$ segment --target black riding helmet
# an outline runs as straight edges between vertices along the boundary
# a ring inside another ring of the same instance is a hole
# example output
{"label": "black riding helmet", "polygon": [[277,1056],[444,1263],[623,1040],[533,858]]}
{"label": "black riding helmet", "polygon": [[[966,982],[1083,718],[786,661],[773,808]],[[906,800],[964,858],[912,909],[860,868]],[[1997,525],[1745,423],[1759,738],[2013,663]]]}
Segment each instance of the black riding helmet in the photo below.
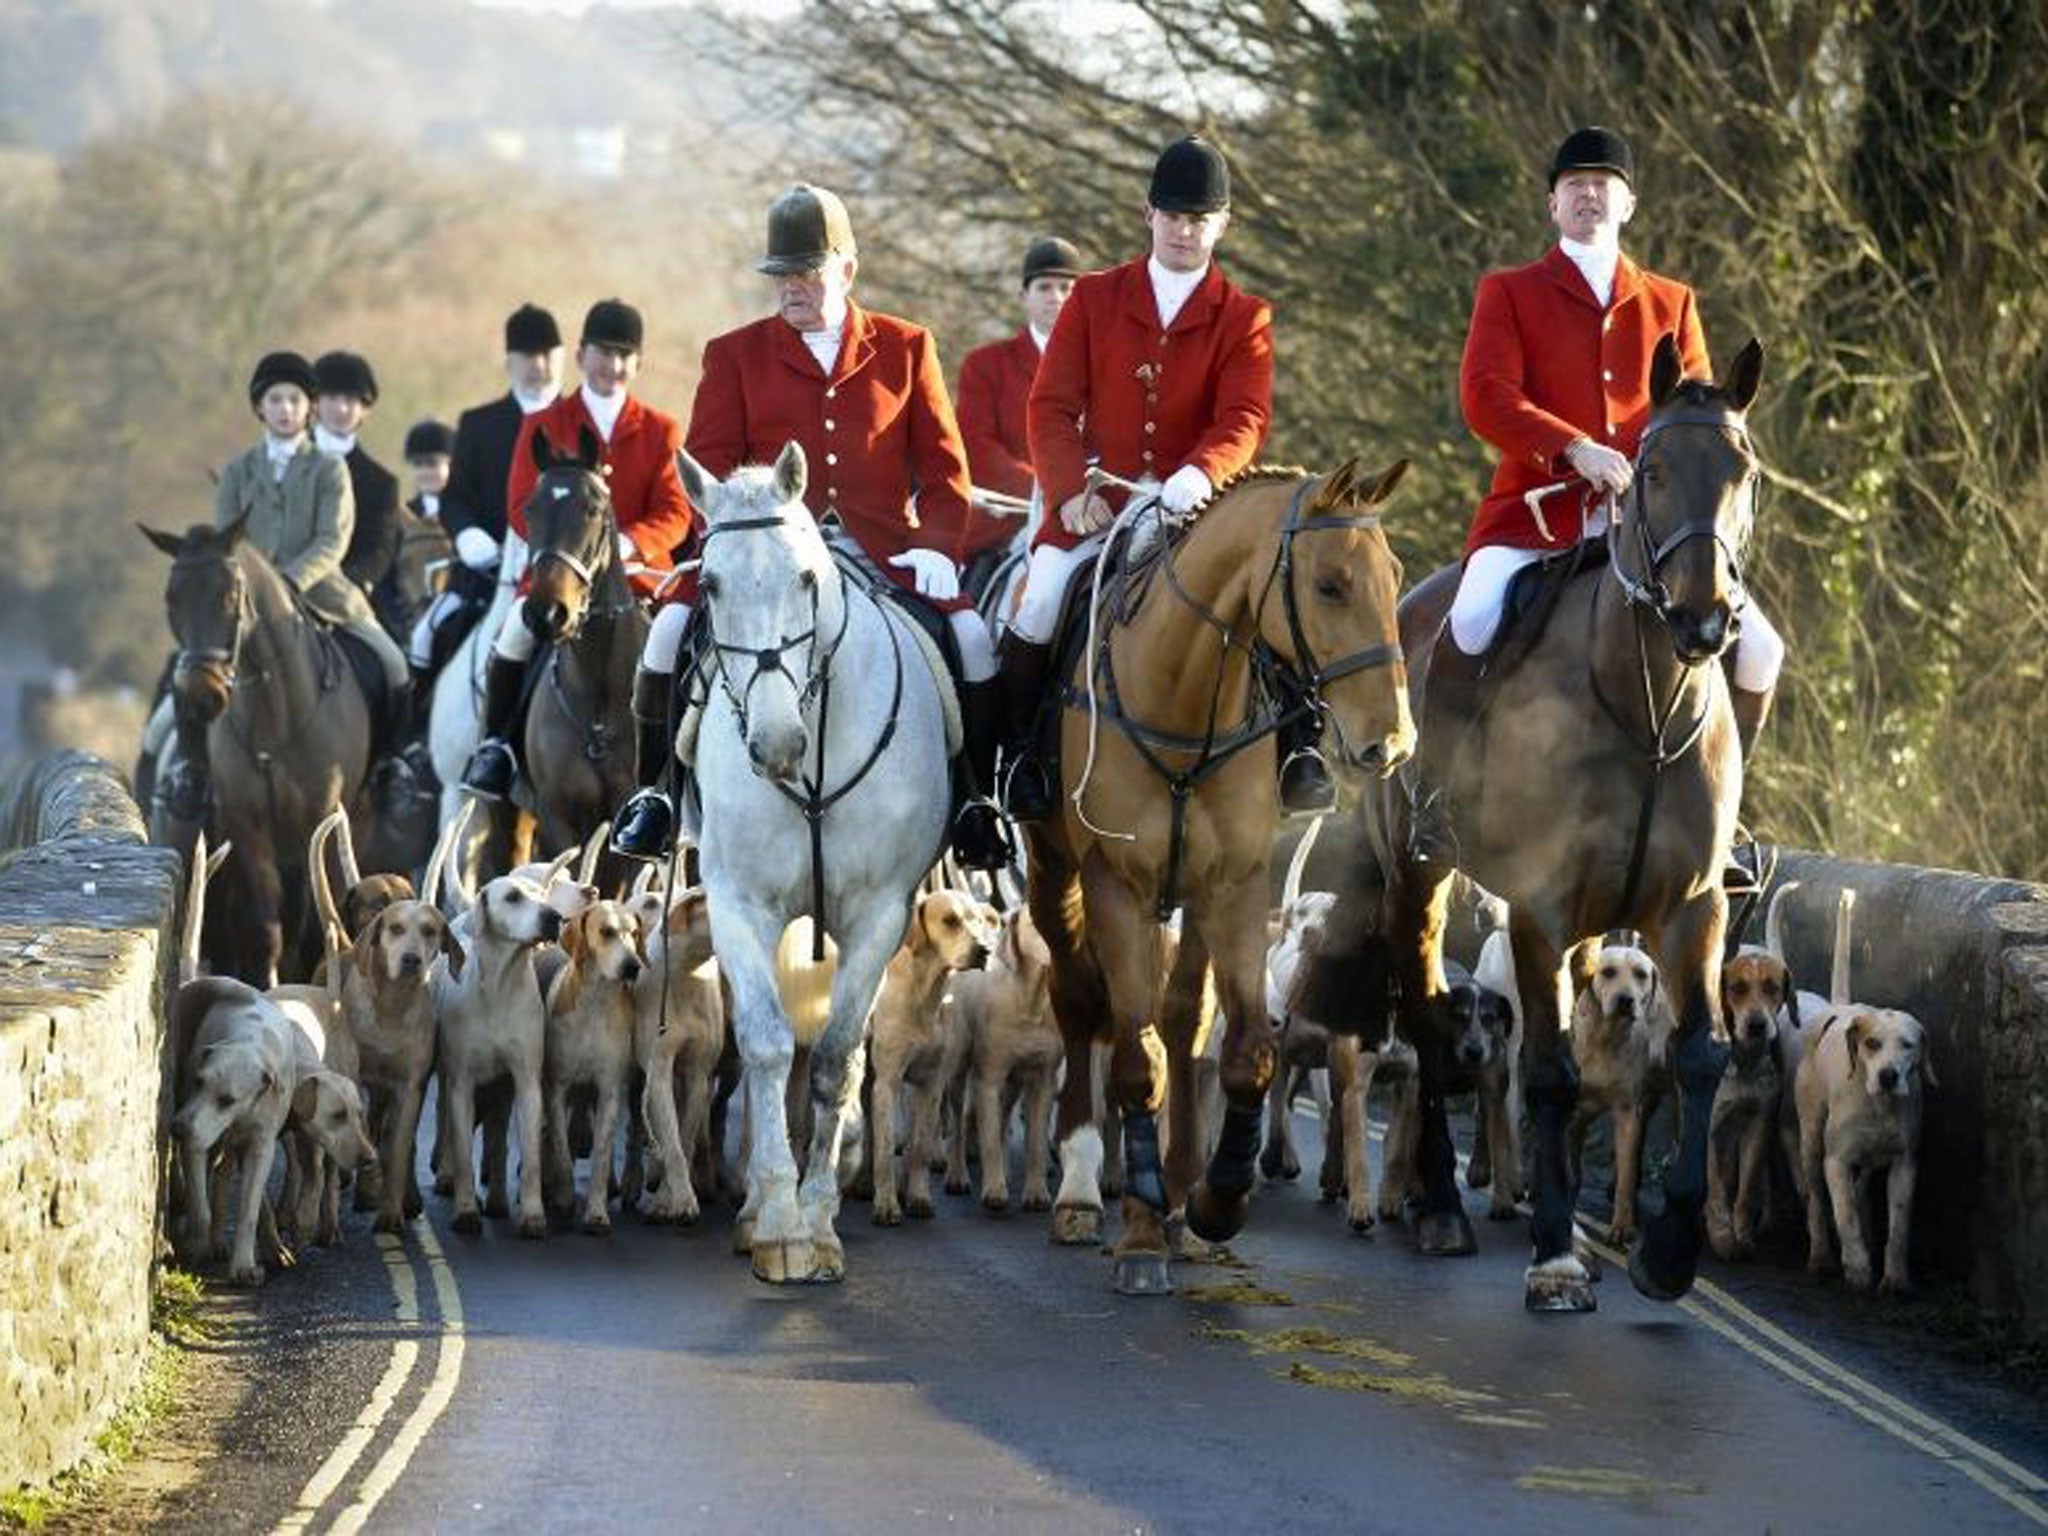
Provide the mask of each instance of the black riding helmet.
{"label": "black riding helmet", "polygon": [[284,383],[296,385],[310,398],[318,391],[312,365],[299,353],[291,351],[277,351],[265,355],[257,364],[249,382],[248,390],[251,407],[259,412],[263,395],[273,385]]}

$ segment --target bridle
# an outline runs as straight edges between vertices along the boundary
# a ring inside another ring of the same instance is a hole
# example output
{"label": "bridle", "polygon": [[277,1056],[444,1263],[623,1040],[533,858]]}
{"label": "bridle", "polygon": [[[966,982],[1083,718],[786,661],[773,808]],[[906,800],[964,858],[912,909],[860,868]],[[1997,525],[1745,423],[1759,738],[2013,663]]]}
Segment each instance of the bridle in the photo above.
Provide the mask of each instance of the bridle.
{"label": "bridle", "polygon": [[[1733,578],[1729,602],[1732,620],[1719,647],[1709,656],[1679,658],[1686,666],[1697,666],[1726,652],[1739,631],[1739,618],[1750,602],[1740,555],[1755,516],[1755,497],[1762,477],[1759,462],[1741,412],[1686,410],[1652,421],[1638,444],[1630,493],[1625,503],[1610,497],[1607,536],[1611,566],[1629,606],[1648,610],[1674,638],[1675,607],[1659,574],[1665,562],[1687,543],[1710,537],[1726,557]],[[1706,430],[1732,434],[1745,464],[1745,484],[1749,494],[1749,512],[1737,537],[1731,541],[1715,515],[1687,518],[1653,545],[1644,461],[1651,443],[1662,434],[1684,430]],[[1623,552],[1633,550],[1642,575],[1631,574],[1623,559]]]}
{"label": "bridle", "polygon": [[236,685],[242,648],[254,616],[245,573],[231,556],[180,556],[178,562],[188,569],[217,558],[225,565],[232,579],[232,604],[237,618],[227,646],[203,646],[181,645],[174,657],[174,683],[180,683],[195,674],[211,672],[218,678],[225,692],[232,694]]}
{"label": "bridle", "polygon": [[[742,739],[749,733],[748,703],[754,689],[766,676],[785,676],[796,690],[798,710],[808,709],[829,682],[832,662],[847,634],[852,605],[843,602],[840,623],[829,644],[818,647],[820,586],[814,581],[809,588],[811,627],[772,646],[742,646],[719,638],[708,595],[702,609],[707,641],[714,658],[713,675],[734,710]],[[729,533],[765,532],[798,526],[789,518],[773,515],[733,520],[712,525],[703,536],[706,548],[714,537]],[[785,653],[807,646],[811,652],[801,682],[786,662]],[[736,687],[731,674],[735,659],[751,662],[752,668],[743,685]]]}
{"label": "bridle", "polygon": [[[579,463],[557,464],[543,473],[533,495],[538,498],[550,475],[574,474],[589,484],[586,493],[589,498],[586,521],[594,521],[595,527],[579,552],[550,545],[534,545],[529,562],[534,569],[551,564],[565,568],[581,583],[585,602],[557,640],[564,642],[576,640],[586,620],[595,612],[613,617],[624,608],[594,610],[593,601],[599,580],[617,561],[616,529],[609,490],[602,480]],[[557,486],[564,498],[572,492]],[[535,520],[529,512],[528,524],[531,529]]]}

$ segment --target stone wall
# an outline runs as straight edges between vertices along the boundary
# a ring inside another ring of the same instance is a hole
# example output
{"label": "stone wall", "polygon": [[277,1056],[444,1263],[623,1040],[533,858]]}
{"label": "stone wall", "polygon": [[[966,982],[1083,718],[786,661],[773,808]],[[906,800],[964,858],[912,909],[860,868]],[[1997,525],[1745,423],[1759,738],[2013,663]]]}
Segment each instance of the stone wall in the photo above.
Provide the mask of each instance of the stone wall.
{"label": "stone wall", "polygon": [[137,1379],[148,1349],[150,1276],[159,1228],[165,998],[175,979],[180,860],[170,850],[146,847],[143,824],[119,777],[104,762],[80,753],[60,753],[21,765],[0,789],[0,917],[0,1490],[44,1481],[81,1458]]}

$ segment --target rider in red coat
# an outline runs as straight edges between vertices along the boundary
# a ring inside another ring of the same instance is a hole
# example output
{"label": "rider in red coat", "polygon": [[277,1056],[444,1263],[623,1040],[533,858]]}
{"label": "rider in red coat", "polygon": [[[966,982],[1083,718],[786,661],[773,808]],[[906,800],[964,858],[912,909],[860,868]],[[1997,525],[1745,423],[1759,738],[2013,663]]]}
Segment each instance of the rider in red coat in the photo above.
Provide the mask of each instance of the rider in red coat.
{"label": "rider in red coat", "polygon": [[[612,298],[593,304],[586,317],[575,361],[584,379],[576,393],[560,398],[523,419],[510,467],[507,488],[508,523],[523,552],[526,502],[539,478],[531,453],[535,432],[541,433],[558,455],[576,456],[582,430],[588,429],[602,445],[601,469],[610,489],[622,559],[666,569],[673,551],[688,541],[693,518],[674,459],[682,435],[675,420],[634,400],[627,391],[638,369],[643,336],[642,316],[633,306]],[[511,743],[517,736],[527,668],[539,644],[522,604],[506,617],[494,644],[486,677],[484,738],[464,775],[465,788],[495,799],[509,793],[517,767]],[[640,590],[652,590],[657,574],[633,579]]]}
{"label": "rider in red coat", "polygon": [[[710,473],[723,478],[742,465],[771,463],[790,440],[803,446],[809,470],[804,499],[814,516],[833,519],[897,587],[945,614],[959,648],[967,763],[979,789],[992,784],[996,729],[995,659],[986,626],[960,589],[958,563],[969,529],[967,462],[933,339],[921,326],[863,309],[849,299],[858,261],[849,218],[841,201],[829,191],[798,184],[769,209],[767,251],[758,268],[775,282],[776,313],[708,342],[687,438],[688,452]],[[673,806],[654,786],[672,753],[665,729],[678,654],[695,592],[694,583],[680,583],[650,632],[635,687],[635,713],[642,723],[641,788],[618,812],[613,846],[630,857],[659,857],[673,837]],[[1000,868],[1008,853],[997,810],[984,798],[969,802],[954,825],[954,848],[969,868]]]}
{"label": "rider in red coat", "polygon": [[[1482,660],[1496,636],[1510,582],[1528,563],[1606,531],[1599,496],[1625,494],[1633,479],[1632,461],[1649,412],[1650,365],[1661,337],[1675,334],[1686,377],[1712,376],[1695,293],[1686,285],[1644,270],[1620,252],[1619,235],[1635,209],[1633,152],[1619,134],[1593,126],[1569,134],[1552,159],[1549,204],[1560,242],[1537,261],[1481,278],[1461,368],[1461,400],[1468,425],[1502,454],[1490,490],[1477,510],[1466,545],[1465,568],[1445,627],[1450,643],[1435,646],[1425,685],[1412,852],[1423,861],[1455,862],[1444,790],[1484,672]],[[1783,655],[1783,641],[1752,602],[1732,656],[1733,705],[1746,752],[1769,709]]]}

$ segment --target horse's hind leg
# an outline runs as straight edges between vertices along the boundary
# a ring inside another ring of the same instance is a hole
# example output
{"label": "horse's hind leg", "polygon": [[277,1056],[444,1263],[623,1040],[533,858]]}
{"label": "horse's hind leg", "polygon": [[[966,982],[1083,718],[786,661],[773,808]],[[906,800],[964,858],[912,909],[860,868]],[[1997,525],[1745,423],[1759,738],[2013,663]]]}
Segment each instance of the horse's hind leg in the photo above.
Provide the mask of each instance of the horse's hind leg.
{"label": "horse's hind leg", "polygon": [[1643,1215],[1641,1236],[1630,1256],[1630,1276],[1638,1292],[1657,1300],[1676,1300],[1691,1289],[1704,1230],[1704,1201],[1712,1102],[1726,1065],[1727,1049],[1714,1039],[1711,1027],[1719,991],[1719,965],[1726,921],[1726,899],[1717,886],[1692,901],[1668,922],[1661,956],[1679,1027],[1671,1047],[1672,1078],[1679,1092],[1680,1128],[1678,1151],[1663,1176],[1661,1195],[1649,1191],[1640,1203]]}
{"label": "horse's hind leg", "polygon": [[1226,1021],[1220,1077],[1225,1098],[1221,1132],[1204,1178],[1188,1198],[1188,1222],[1199,1237],[1222,1242],[1240,1231],[1248,1217],[1265,1102],[1278,1068],[1278,1036],[1265,1006],[1264,985],[1265,931],[1263,881],[1246,881],[1213,895],[1201,915],[1199,928],[1212,952],[1220,1006]]}
{"label": "horse's hind leg", "polygon": [[1201,1174],[1204,1148],[1202,1104],[1199,1089],[1199,1066],[1194,1049],[1201,1024],[1202,993],[1209,962],[1208,952],[1192,922],[1185,927],[1172,972],[1168,977],[1159,1012],[1159,1030],[1166,1051],[1168,1108],[1165,1120],[1164,1173],[1169,1212],[1181,1213]]}
{"label": "horse's hind leg", "polygon": [[1564,1043],[1561,1022],[1569,1007],[1570,990],[1564,963],[1544,929],[1517,908],[1510,918],[1517,984],[1527,1014],[1524,1037],[1526,1093],[1536,1131],[1535,1176],[1531,1215],[1532,1261],[1525,1275],[1525,1305],[1532,1311],[1592,1311],[1597,1304],[1591,1278],[1575,1251],[1573,1221],[1580,1171],[1569,1141],[1580,1089],[1578,1069]]}
{"label": "horse's hind leg", "polygon": [[1078,891],[1070,869],[1042,835],[1032,833],[1029,900],[1033,921],[1048,945],[1051,960],[1049,986],[1051,1007],[1062,1037],[1065,1070],[1059,1093],[1056,1132],[1061,1168],[1060,1186],[1054,1198],[1050,1237],[1055,1244],[1093,1247],[1101,1241],[1103,1208],[1101,1182],[1105,1144],[1095,1120],[1095,1038],[1107,1006],[1093,959],[1079,945]]}
{"label": "horse's hind leg", "polygon": [[1455,1151],[1449,1130],[1447,1106],[1449,1023],[1442,1010],[1446,988],[1442,965],[1443,934],[1451,887],[1450,877],[1411,866],[1397,869],[1388,890],[1390,936],[1398,975],[1401,1034],[1417,1049],[1419,1140],[1416,1172],[1421,1186],[1415,1226],[1418,1251],[1430,1256],[1461,1256],[1476,1252],[1476,1239],[1457,1188]]}

